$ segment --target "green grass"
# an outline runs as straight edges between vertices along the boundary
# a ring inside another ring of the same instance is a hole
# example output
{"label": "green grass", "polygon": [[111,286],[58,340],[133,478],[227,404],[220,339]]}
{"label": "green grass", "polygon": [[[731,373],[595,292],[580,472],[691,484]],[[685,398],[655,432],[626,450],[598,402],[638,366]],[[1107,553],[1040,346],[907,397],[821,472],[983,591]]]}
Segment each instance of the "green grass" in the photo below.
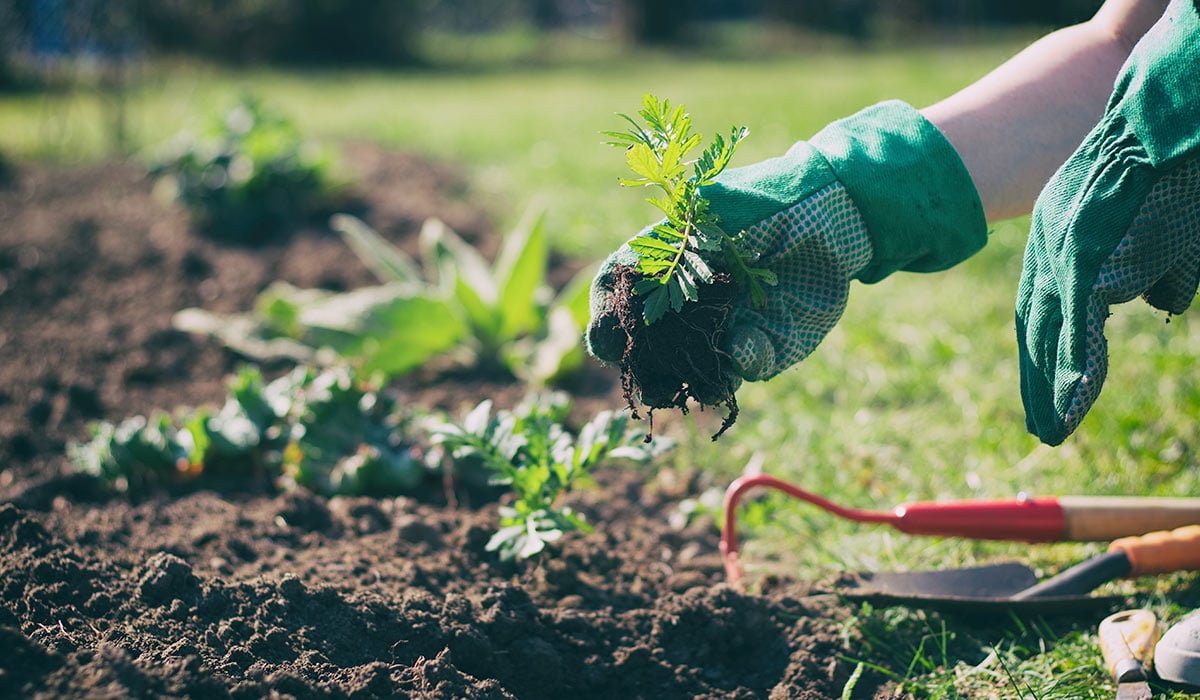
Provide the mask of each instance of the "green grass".
{"label": "green grass", "polygon": [[[898,274],[874,286],[855,285],[844,320],[810,359],[769,383],[744,386],[739,395],[743,415],[730,433],[715,446],[707,440],[720,418],[712,412],[662,421],[683,443],[678,463],[708,470],[722,484],[751,462],[843,504],[882,509],[906,501],[1070,494],[1194,495],[1200,493],[1200,377],[1194,370],[1200,323],[1185,314],[1168,324],[1139,301],[1118,309],[1108,324],[1112,365],[1104,394],[1078,433],[1059,449],[1044,448],[1025,432],[1020,402],[1012,310],[1027,222],[1001,223],[984,252],[953,270],[933,275]],[[149,71],[127,100],[128,133],[135,149],[150,147],[249,90],[294,118],[306,132],[322,140],[368,139],[466,165],[474,199],[488,207],[504,231],[534,198],[547,202],[555,244],[567,252],[599,258],[655,218],[639,193],[615,186],[625,167],[619,153],[602,143],[601,130],[620,128],[615,112],[631,112],[646,90],[688,106],[704,135],[744,123],[752,132],[734,162],[735,167],[777,154],[830,121],[881,99],[900,98],[922,107],[967,84],[1019,49],[1022,40],[1002,40],[948,48],[794,51],[730,60],[642,53],[622,55],[591,46],[592,56],[553,65],[510,64],[504,69],[442,73],[322,72],[232,72],[200,68]],[[1095,619],[1060,625],[1017,623],[983,633],[934,614],[864,609],[845,623],[857,661],[918,697],[1111,697],[1094,642]],[[1098,545],[1017,545],[908,537],[881,526],[853,525],[797,502],[768,498],[756,504],[744,531],[744,556],[751,578],[775,571],[812,579],[840,570],[949,566],[1017,556],[1049,573],[1101,549]],[[84,90],[50,95],[0,96],[0,153],[42,158],[98,157],[110,152],[113,102]],[[1194,575],[1113,585],[1170,620],[1199,603]],[[521,53],[502,43],[489,49],[507,56]]]}

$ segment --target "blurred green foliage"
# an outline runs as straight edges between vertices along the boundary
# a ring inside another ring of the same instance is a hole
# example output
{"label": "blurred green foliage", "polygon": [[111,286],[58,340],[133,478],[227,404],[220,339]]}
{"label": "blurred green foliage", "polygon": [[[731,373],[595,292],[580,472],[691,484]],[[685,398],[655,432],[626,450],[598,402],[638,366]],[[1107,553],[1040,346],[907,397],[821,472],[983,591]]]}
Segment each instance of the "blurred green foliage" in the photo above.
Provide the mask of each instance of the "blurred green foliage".
{"label": "blurred green foliage", "polygon": [[428,35],[443,32],[482,36],[526,27],[537,33],[601,34],[622,44],[694,49],[708,44],[712,25],[733,21],[786,27],[795,32],[841,36],[858,42],[933,32],[974,31],[1003,24],[1058,26],[1081,20],[1094,10],[1096,3],[1085,0],[994,2],[966,0],[950,3],[921,0],[807,0],[801,3],[778,0],[618,0],[598,3],[587,0],[211,0],[109,0],[0,0],[0,67],[20,64],[36,73],[38,61],[121,56],[186,56],[235,65],[343,65],[410,66],[430,64]]}
{"label": "blurred green foliage", "polygon": [[341,292],[299,288],[279,280],[261,292],[252,312],[219,315],[199,308],[184,309],[174,316],[173,325],[183,331],[213,336],[244,356],[260,361],[281,359],[317,365],[349,364],[363,373],[377,373],[390,380],[413,371],[437,358],[519,379],[535,386],[564,381],[584,366],[584,352],[580,340],[588,315],[589,270],[576,275],[557,293],[549,286],[550,253],[541,209],[533,208],[504,239],[494,265],[440,220],[428,219],[421,230],[422,265],[357,219],[348,215],[334,215],[331,225],[382,283]]}
{"label": "blurred green foliage", "polygon": [[372,64],[405,65],[415,62],[414,39],[422,27],[422,0],[167,0],[136,4],[137,26],[134,30],[152,47],[164,51],[202,56],[208,59],[238,63],[341,64]]}
{"label": "blurred green foliage", "polygon": [[199,135],[180,134],[149,167],[149,176],[170,183],[174,198],[181,202],[204,231],[221,240],[250,244],[260,243],[288,226],[331,205],[335,186],[331,174],[332,164],[329,156],[308,143],[292,121],[264,106],[258,98],[243,97],[236,105],[218,117]]}

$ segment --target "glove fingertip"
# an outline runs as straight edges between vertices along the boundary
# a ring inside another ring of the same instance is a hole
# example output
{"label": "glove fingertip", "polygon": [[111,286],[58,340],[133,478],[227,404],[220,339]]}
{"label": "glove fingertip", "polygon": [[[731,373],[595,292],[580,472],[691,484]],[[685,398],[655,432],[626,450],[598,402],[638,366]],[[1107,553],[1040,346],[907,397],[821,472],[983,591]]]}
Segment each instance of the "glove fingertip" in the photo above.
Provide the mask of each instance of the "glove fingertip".
{"label": "glove fingertip", "polygon": [[736,368],[736,375],[747,381],[763,381],[777,374],[776,367],[775,349],[767,334],[757,328],[748,328],[736,326],[730,329],[727,347]]}
{"label": "glove fingertip", "polygon": [[1142,295],[1145,301],[1153,307],[1172,315],[1180,315],[1188,309],[1195,297],[1197,285],[1195,279],[1188,280],[1173,276],[1168,276],[1159,281]]}
{"label": "glove fingertip", "polygon": [[624,354],[628,339],[626,332],[620,326],[615,314],[607,313],[594,317],[588,327],[585,338],[587,350],[590,354],[603,362],[612,363],[618,362]]}
{"label": "glove fingertip", "polygon": [[[1060,442],[1076,430],[1099,397],[1107,372],[1108,363],[1106,351],[1106,343],[1101,335],[1099,342],[1089,343],[1089,350],[1086,363],[1082,373],[1072,381],[1063,382],[1058,395],[1067,397],[1062,410],[1058,433],[1053,433],[1051,437],[1058,437]],[[1094,334],[1100,332],[1093,329]]]}
{"label": "glove fingertip", "polygon": [[1047,438],[1043,435],[1043,426],[1046,422],[1047,414],[1053,415],[1052,393],[1043,373],[1033,362],[1023,334],[1018,331],[1019,366],[1020,374],[1020,390],[1027,431],[1045,442]]}
{"label": "glove fingertip", "polygon": [[1033,321],[1050,321],[1026,331],[1022,318],[1018,317],[1018,339],[1022,400],[1025,408],[1027,429],[1050,447],[1060,445],[1075,431],[1098,398],[1107,374],[1107,344],[1103,334],[1103,325],[1108,307],[1096,305],[1089,313],[1087,323],[1081,331],[1061,323],[1061,317],[1056,315],[1036,316]]}
{"label": "glove fingertip", "polygon": [[1060,445],[1072,431],[1068,429],[1057,407],[1055,398],[1058,394],[1056,384],[1057,377],[1047,373],[1047,369],[1035,363],[1026,343],[1022,340],[1019,344],[1020,354],[1021,396],[1026,415],[1026,429],[1046,445],[1055,446]]}

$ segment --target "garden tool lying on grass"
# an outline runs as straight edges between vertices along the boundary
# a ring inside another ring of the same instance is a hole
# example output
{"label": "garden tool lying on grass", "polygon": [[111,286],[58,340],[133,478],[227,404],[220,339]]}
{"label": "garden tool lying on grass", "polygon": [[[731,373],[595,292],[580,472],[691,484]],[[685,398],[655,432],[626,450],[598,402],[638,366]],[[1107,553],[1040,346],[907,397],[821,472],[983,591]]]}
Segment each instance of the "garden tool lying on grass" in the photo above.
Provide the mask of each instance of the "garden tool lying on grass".
{"label": "garden tool lying on grass", "polygon": [[[870,511],[844,507],[769,475],[755,475],[738,478],[725,494],[725,525],[721,543],[728,580],[736,584],[743,576],[736,535],[736,508],[742,496],[753,488],[773,488],[855,522],[888,524],[907,534],[1037,542],[1116,540],[1107,552],[1040,584],[1028,566],[1013,562],[946,571],[860,574],[848,581],[845,596],[885,603],[968,610],[1018,608],[1051,611],[1110,604],[1114,601],[1086,595],[1097,586],[1114,578],[1200,568],[1200,524],[1200,499],[1101,497],[1020,497],[1010,500],[965,501],[942,503],[925,502],[901,505],[889,511]],[[1130,537],[1148,532],[1154,533],[1143,537]]]}
{"label": "garden tool lying on grass", "polygon": [[1148,681],[1154,670],[1162,681],[1189,686],[1200,686],[1200,615],[1193,613],[1167,630],[1160,638],[1160,626],[1153,612],[1143,609],[1118,612],[1106,617],[1098,626],[1098,638],[1107,671],[1117,683],[1116,700],[1147,700],[1152,697]]}
{"label": "garden tool lying on grass", "polygon": [[1170,531],[1161,531],[1118,539],[1111,543],[1108,551],[1077,564],[1039,583],[1033,570],[1024,564],[1009,562],[957,569],[930,571],[863,573],[844,576],[837,591],[847,599],[868,601],[880,605],[901,605],[977,614],[1019,612],[1038,614],[1066,614],[1111,607],[1123,599],[1118,596],[1093,596],[1089,593],[1101,584],[1120,578],[1130,578],[1188,570],[1200,570],[1200,525],[1189,525]]}

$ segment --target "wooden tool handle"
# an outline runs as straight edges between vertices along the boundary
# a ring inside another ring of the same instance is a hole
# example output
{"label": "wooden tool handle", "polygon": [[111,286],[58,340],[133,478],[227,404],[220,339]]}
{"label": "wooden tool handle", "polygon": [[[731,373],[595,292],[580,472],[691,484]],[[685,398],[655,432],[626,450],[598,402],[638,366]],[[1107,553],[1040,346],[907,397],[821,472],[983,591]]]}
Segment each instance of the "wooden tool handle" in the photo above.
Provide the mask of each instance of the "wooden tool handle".
{"label": "wooden tool handle", "polygon": [[1144,680],[1152,662],[1153,651],[1159,635],[1156,616],[1150,610],[1129,610],[1110,615],[1101,622],[1098,629],[1099,643],[1110,676],[1119,682],[1137,680]]}
{"label": "wooden tool handle", "polygon": [[1200,523],[1200,498],[1163,498],[1080,496],[1062,496],[1057,499],[1063,512],[1065,529],[1064,539],[1068,541],[1109,541],[1119,538]]}
{"label": "wooden tool handle", "polygon": [[1129,559],[1131,569],[1128,576],[1132,577],[1188,570],[1200,570],[1200,525],[1190,525],[1167,531],[1152,532],[1141,536],[1120,538],[1111,543],[1108,551],[1123,551]]}

